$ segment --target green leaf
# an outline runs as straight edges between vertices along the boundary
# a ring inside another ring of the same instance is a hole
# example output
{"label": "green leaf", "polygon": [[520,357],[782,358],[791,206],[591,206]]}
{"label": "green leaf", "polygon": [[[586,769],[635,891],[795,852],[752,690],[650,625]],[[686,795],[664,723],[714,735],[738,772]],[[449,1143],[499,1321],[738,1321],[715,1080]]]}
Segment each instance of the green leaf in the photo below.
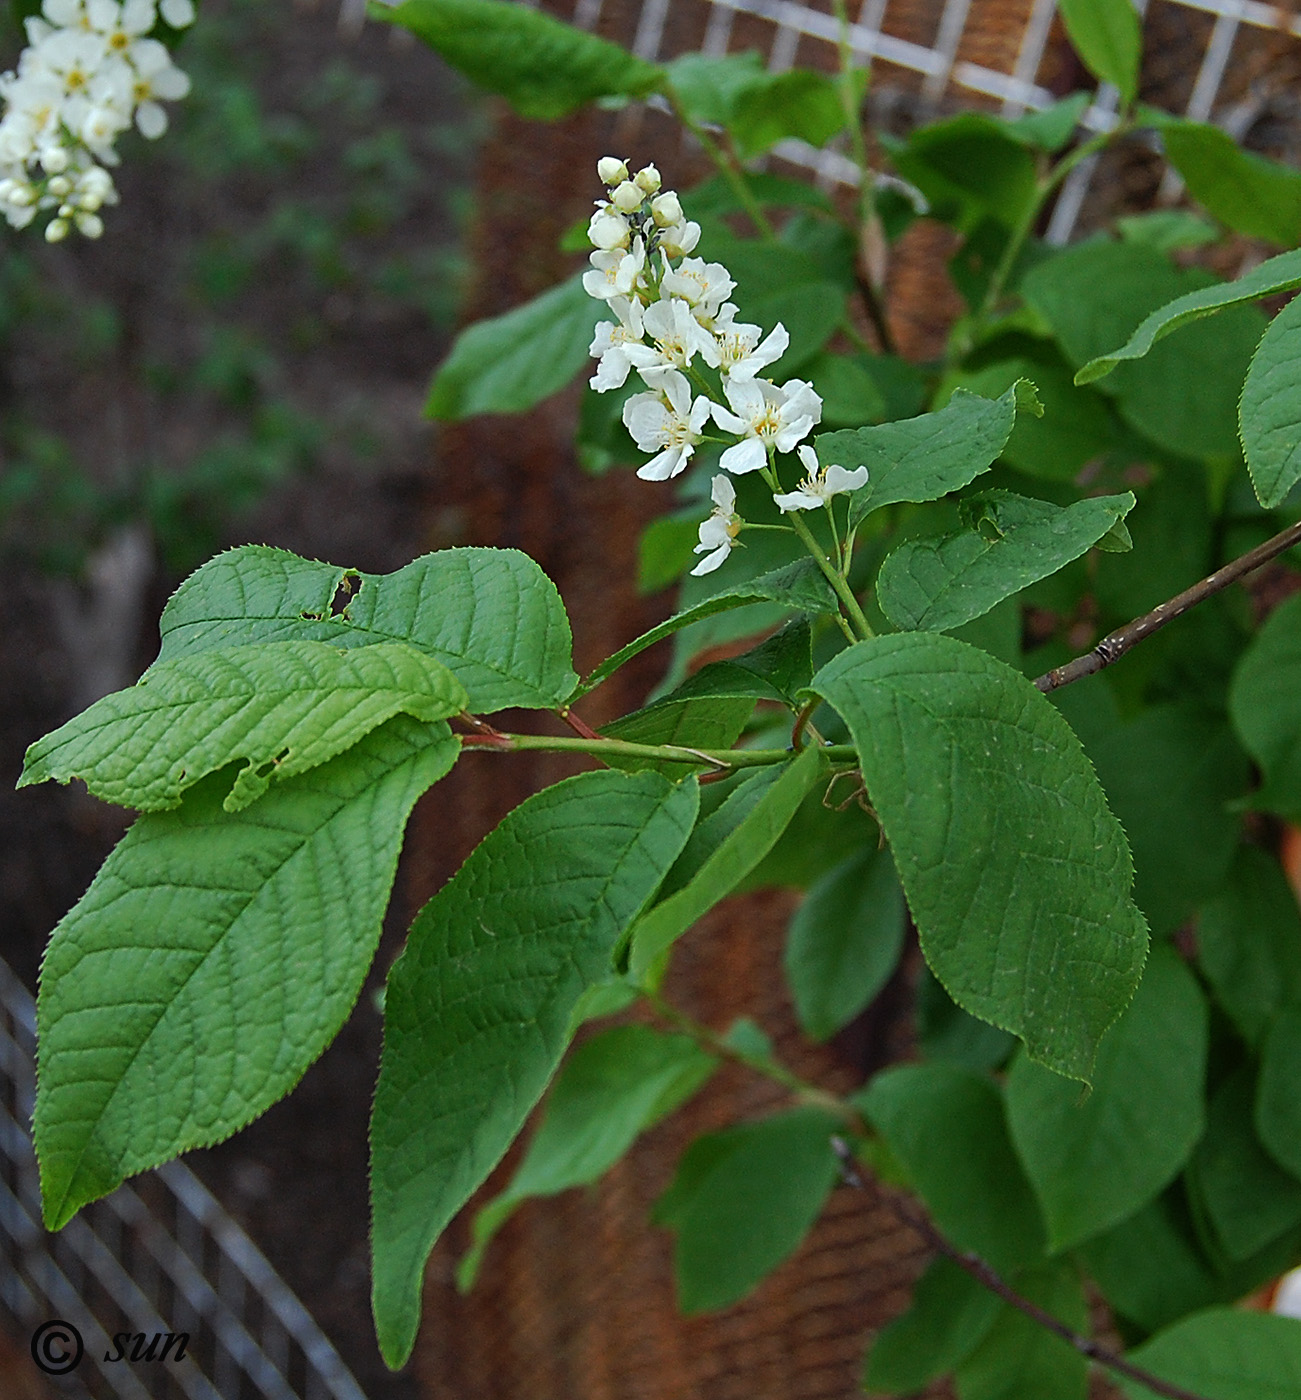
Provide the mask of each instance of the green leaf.
{"label": "green leaf", "polygon": [[1301,173],[1240,146],[1228,133],[1215,126],[1162,115],[1158,123],[1168,159],[1183,178],[1191,195],[1214,217],[1237,232],[1290,248],[1301,239]]}
{"label": "green leaf", "polygon": [[1193,1179],[1223,1249],[1232,1259],[1246,1259],[1284,1232],[1301,1224],[1301,1182],[1283,1171],[1263,1148],[1255,1132],[1253,1110],[1256,1089],[1252,1067],[1244,1065],[1220,1085],[1209,1105],[1207,1131],[1196,1148]]}
{"label": "green leaf", "polygon": [[482,714],[509,707],[550,708],[567,699],[574,686],[569,622],[556,588],[530,557],[512,549],[460,548],[429,553],[387,576],[361,573],[264,546],[249,545],[221,553],[189,577],[171,598],[162,615],[159,663],[218,648],[272,641],[313,640],[344,648],[401,640],[447,665],[468,692],[470,710]]}
{"label": "green leaf", "polygon": [[[677,745],[701,749],[729,749],[737,739],[754,709],[752,697],[706,697],[666,699],[634,712],[604,727],[600,732],[604,737],[649,745]],[[611,766],[628,771],[657,771],[672,779],[711,768],[707,760],[696,764],[612,755],[603,760]]]}
{"label": "green leaf", "polygon": [[658,89],[664,80],[664,70],[639,58],[615,44],[561,22],[540,11],[496,0],[407,0],[394,7],[373,5],[368,13],[374,18],[397,24],[411,31],[479,87],[507,98],[524,117],[554,120],[598,99],[608,97],[640,98]]}
{"label": "green leaf", "polygon": [[1044,151],[1055,153],[1068,144],[1092,100],[1091,93],[1076,92],[1055,102],[1045,109],[1028,112],[1005,125],[1016,138]]}
{"label": "green leaf", "polygon": [[666,66],[668,88],[685,115],[695,122],[721,126],[728,125],[736,99],[750,87],[763,81],[767,74],[761,54],[753,50],[742,53],[712,56],[697,52],[681,54]]}
{"label": "green leaf", "polygon": [[804,373],[823,401],[822,421],[825,425],[856,427],[871,423],[879,423],[889,416],[884,392],[871,372],[872,357],[825,352],[805,367]]}
{"label": "green leaf", "polygon": [[810,745],[786,766],[749,813],[716,848],[684,887],[648,911],[633,928],[629,965],[630,974],[638,981],[663,958],[668,949],[701,917],[734,890],[775,844],[805,797],[826,774],[823,759],[816,747]]}
{"label": "green leaf", "polygon": [[1240,433],[1247,465],[1258,500],[1268,510],[1280,505],[1301,476],[1301,386],[1297,383],[1296,364],[1301,351],[1301,298],[1294,298],[1273,320],[1260,341],[1247,374],[1239,406]]}
{"label": "green leaf", "polygon": [[[765,208],[811,208],[827,214],[835,214],[834,204],[826,193],[801,180],[766,173],[746,172],[746,184],[751,194]],[[702,221],[745,211],[745,206],[726,177],[720,174],[712,177],[690,191],[690,209],[692,217]],[[671,75],[679,63],[700,59],[707,63],[728,62],[736,56],[745,59],[746,55],[730,55],[721,60],[708,59],[699,54],[685,54],[669,65]]]}
{"label": "green leaf", "polygon": [[758,602],[774,602],[791,611],[816,615],[837,612],[836,598],[825,578],[811,559],[785,566],[713,595],[679,612],[626,645],[597,667],[575,694],[582,695],[595,688],[629,660],[653,644],[700,620]]}
{"label": "green leaf", "polygon": [[1203,246],[1217,242],[1221,235],[1216,227],[1201,217],[1186,210],[1166,209],[1119,217],[1116,221],[1117,230],[1126,241],[1144,244],[1163,254]]}
{"label": "green leaf", "polygon": [[947,1061],[971,1070],[986,1071],[997,1069],[1009,1059],[1018,1042],[1009,1033],[972,1016],[956,1005],[935,976],[923,965],[916,993],[915,1019],[919,1050],[925,1058]]}
{"label": "green leaf", "polygon": [[1218,1001],[1249,1045],[1255,1047],[1285,1003],[1301,1003],[1301,916],[1296,897],[1276,859],[1257,847],[1241,846],[1228,878],[1218,895],[1201,907],[1196,934],[1199,964]]}
{"label": "green leaf", "polygon": [[[458,335],[447,358],[436,373],[424,408],[427,417],[453,422],[479,414],[523,413],[563,388],[589,363],[589,348],[598,322],[609,319],[607,306],[585,293],[580,278],[576,276],[502,315],[472,324]],[[517,13],[542,17],[538,12],[510,5]],[[497,5],[500,0],[474,0]]]}
{"label": "green leaf", "polygon": [[1100,81],[1110,83],[1118,89],[1126,107],[1134,101],[1142,50],[1142,37],[1139,16],[1130,0],[1059,0],[1058,9],[1072,45],[1087,68]]}
{"label": "green leaf", "polygon": [[[1083,1355],[1019,1309],[1001,1303],[996,1320],[977,1349],[956,1368],[956,1389],[960,1400],[1086,1400],[1088,1390],[1087,1362]],[[1070,1262],[1059,1261],[1019,1276],[1015,1282],[1017,1292],[1066,1324],[1073,1332],[1088,1333],[1088,1310],[1078,1273]]]}
{"label": "green leaf", "polygon": [[464,1291],[472,1286],[489,1242],[521,1202],[533,1196],[549,1196],[596,1181],[629,1150],[637,1136],[691,1097],[709,1077],[718,1062],[684,1035],[666,1035],[642,1024],[612,1027],[584,1042],[567,1059],[548,1096],[543,1117],[524,1158],[507,1188],[479,1211],[474,1220],[473,1243],[457,1267],[458,1284]]}
{"label": "green leaf", "polygon": [[729,125],[741,158],[748,159],[763,154],[784,139],[795,138],[819,149],[845,126],[844,109],[837,83],[825,74],[807,69],[791,69],[778,74],[766,75],[763,81],[746,87],[734,99]]}
{"label": "green leaf", "polygon": [[723,842],[750,813],[771,787],[782,775],[782,767],[772,766],[742,771],[701,790],[699,816],[686,845],[666,876],[660,891],[660,899],[666,899],[690,882]]}
{"label": "green leaf", "polygon": [[1082,1098],[1079,1086],[1018,1056],[1007,1082],[1008,1113],[1013,1139],[1044,1212],[1052,1253],[1071,1247],[1128,1218],[1157,1195],[1181,1170],[1202,1132],[1209,1008],[1194,978],[1168,946],[1155,946],[1132,1004],[1101,1041],[1092,1079],[1092,1092]]}
{"label": "green leaf", "polygon": [[1229,692],[1230,718],[1242,743],[1263,770],[1263,788],[1252,796],[1252,806],[1291,818],[1301,817],[1301,596],[1294,596],[1273,611],[1237,664]]}
{"label": "green leaf", "polygon": [[425,725],[401,715],[328,763],[276,786],[250,811],[232,814],[221,809],[230,775],[218,774],[194,787],[176,811],[140,817],[111,855],[85,895],[57,926],[44,958],[39,1006],[39,1077],[35,1131],[47,1225],[59,1229],[84,1204],[110,1192],[127,1176],[228,1136],[289,1091],[337,1032],[356,999],[377,943],[407,816],[417,797],[451,768],[459,749],[445,724]]}
{"label": "green leaf", "polygon": [[1147,354],[1156,342],[1180,327],[1226,308],[1295,290],[1301,286],[1301,250],[1294,250],[1267,260],[1233,283],[1218,283],[1184,294],[1154,311],[1143,320],[1119,349],[1090,358],[1074,377],[1077,385],[1087,384],[1104,376],[1123,361],[1139,359]]}
{"label": "green leaf", "polygon": [[840,1121],[822,1110],[801,1108],[697,1139],[685,1152],[674,1180],[655,1207],[653,1219],[676,1233],[674,1260],[680,1309],[687,1314],[728,1306],[743,1297],[796,1250],[820,1212],[837,1176],[837,1161],[829,1143]]}
{"label": "green leaf", "polygon": [[375,1318],[381,1349],[390,1366],[399,1367],[410,1353],[419,1319],[422,1277],[427,1255],[444,1227],[501,1158],[545,1088],[566,1047],[573,1010],[584,990],[608,977],[615,945],[652,895],[688,836],[699,796],[694,781],[675,787],[657,775],[597,771],[571,778],[530,798],[507,816],[417,917],[405,950],[390,972],[385,1003],[385,1040],[371,1127]]}
{"label": "green leaf", "polygon": [[800,1024],[813,1039],[825,1042],[873,1000],[894,971],[902,951],[906,926],[904,899],[888,851],[866,849],[836,867],[812,887],[790,922],[784,964]]}
{"label": "green leaf", "polygon": [[281,782],[330,759],[400,712],[428,722],[446,718],[465,708],[467,694],[447,668],[406,644],[389,643],[347,652],[316,642],[282,642],[210,651],[154,666],[138,685],[104,698],[29,748],[18,787],[52,778],[65,783],[77,776],[102,800],[149,811],[178,807],[184,790],[228,763],[245,761],[223,803],[225,811],[238,811],[263,795],[273,778]]}
{"label": "green leaf", "polygon": [[1087,1079],[1099,1039],[1128,1003],[1139,980],[1147,946],[1147,928],[1130,895],[1132,868],[1128,846],[1078,741],[1061,716],[1028,680],[984,652],[941,634],[907,633],[862,642],[839,654],[815,676],[813,686],[844,717],[858,750],[869,796],[890,844],[928,962],[955,1001],[965,1009],[1021,1036],[1033,1058],[1068,1076]]}
{"label": "green leaf", "polygon": [[862,1388],[871,1395],[911,1394],[923,1390],[928,1384],[951,1371],[977,1347],[995,1323],[1001,1309],[999,1299],[953,1262],[941,1255],[934,1258],[916,1285],[911,1309],[885,1326],[871,1346]]}
{"label": "green leaf", "polygon": [[776,701],[798,710],[797,694],[808,686],[812,676],[811,629],[806,619],[798,618],[749,651],[731,659],[707,664],[662,699],[666,702],[709,696],[751,697]]}
{"label": "green leaf", "polygon": [[1064,508],[999,490],[963,503],[966,510],[974,512],[978,526],[955,534],[907,541],[886,557],[877,580],[877,600],[888,619],[901,629],[947,631],[991,610],[997,603],[1058,570],[1099,542],[1135,505],[1133,493],[1084,499]]}
{"label": "green leaf", "polygon": [[1301,1179],[1301,1096],[1297,1094],[1298,1075],[1301,1071],[1301,1006],[1289,1006],[1282,1011],[1271,1028],[1263,1044],[1255,1116],[1256,1125],[1261,1141],[1277,1162],[1295,1177]]}
{"label": "green leaf", "polygon": [[1019,410],[1034,412],[1037,404],[1031,385],[1021,380],[999,398],[991,401],[958,389],[944,408],[911,419],[820,435],[814,440],[818,458],[822,464],[837,463],[851,470],[862,464],[869,467],[869,481],[851,496],[849,518],[852,526],[880,507],[902,501],[918,502],[937,500],[967,484],[990,467],[1006,446]]}
{"label": "green leaf", "polygon": [[[1187,1317],[1125,1356],[1131,1363],[1173,1384],[1211,1400],[1290,1400],[1301,1393],[1301,1321],[1288,1317],[1229,1308],[1215,1308]],[[1118,1380],[1130,1400],[1151,1400],[1151,1389],[1121,1376]]]}
{"label": "green leaf", "polygon": [[946,1063],[896,1066],[879,1074],[852,1099],[884,1139],[945,1236],[960,1249],[974,1251],[1003,1273],[1040,1261],[1044,1252],[1044,1229],[1031,1189],[1008,1136],[1001,1092],[987,1077]]}

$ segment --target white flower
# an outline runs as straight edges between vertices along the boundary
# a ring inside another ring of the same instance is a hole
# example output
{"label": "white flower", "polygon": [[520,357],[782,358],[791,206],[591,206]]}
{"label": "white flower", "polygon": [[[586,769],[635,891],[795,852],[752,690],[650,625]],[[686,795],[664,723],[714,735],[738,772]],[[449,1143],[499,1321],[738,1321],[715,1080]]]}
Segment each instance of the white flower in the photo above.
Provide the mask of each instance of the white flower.
{"label": "white flower", "polygon": [[628,169],[626,163],[618,158],[607,155],[599,160],[597,166],[598,176],[607,187],[613,187],[628,179]]}
{"label": "white flower", "polygon": [[798,510],[815,509],[827,504],[834,495],[856,490],[865,485],[869,475],[867,466],[861,466],[851,471],[835,464],[820,468],[815,451],[811,447],[801,446],[798,450],[799,457],[806,469],[807,475],[794,492],[774,495],[774,501],[783,512]]}
{"label": "white flower", "polygon": [[196,16],[196,12],[192,0],[162,0],[159,7],[163,20],[174,29],[184,29],[193,23]]}
{"label": "white flower", "polygon": [[758,325],[735,323],[729,318],[724,322],[721,315],[714,327],[718,356],[718,366],[722,372],[738,382],[754,378],[758,371],[776,361],[789,347],[789,335],[780,322],[761,342],[762,329]]}
{"label": "white flower", "polygon": [[149,139],[157,139],[167,129],[167,116],[157,99],[169,100],[183,97],[190,91],[190,81],[187,75],[174,65],[165,46],[157,40],[141,39],[132,46],[130,60],[136,77],[132,86],[132,97],[136,105],[135,122],[142,135]]}
{"label": "white flower", "polygon": [[666,191],[651,201],[651,215],[654,222],[659,228],[667,228],[683,222],[683,211],[677,194],[673,191]]}
{"label": "white flower", "polygon": [[645,247],[639,237],[628,252],[617,250],[594,252],[588,256],[592,269],[582,275],[582,284],[588,295],[599,300],[611,301],[616,298],[629,298],[636,289],[645,265]]}
{"label": "white flower", "polygon": [[109,52],[124,57],[129,57],[135,41],[149,33],[156,21],[155,0],[125,0],[120,4],[115,0],[86,0],[86,20],[89,28],[105,38]]}
{"label": "white flower", "polygon": [[717,347],[713,338],[700,325],[685,302],[679,299],[655,301],[645,312],[643,321],[645,333],[654,339],[654,345],[629,345],[626,352],[629,359],[640,371],[685,368],[697,352],[712,366],[717,366]]}
{"label": "white flower", "polygon": [[666,271],[661,283],[662,296],[680,298],[692,308],[698,320],[708,327],[718,315],[736,285],[724,265],[717,263],[706,263],[700,258],[684,260],[678,268]]}
{"label": "white flower", "polygon": [[633,179],[636,185],[647,194],[653,196],[659,192],[661,185],[661,178],[657,169],[653,164],[649,164],[637,172]]}
{"label": "white flower", "polygon": [[693,221],[683,221],[663,230],[659,245],[666,257],[672,259],[682,257],[692,252],[698,244],[701,234],[700,225]]}
{"label": "white flower", "polygon": [[710,401],[701,395],[692,402],[688,380],[677,370],[646,371],[645,377],[653,384],[653,391],[632,396],[624,405],[622,416],[624,423],[640,450],[658,454],[638,470],[637,475],[646,480],[665,480],[677,475],[685,469],[709,415]]}
{"label": "white flower", "polygon": [[589,222],[588,231],[589,241],[599,250],[607,252],[629,248],[631,241],[631,228],[626,217],[606,204],[598,208]]}
{"label": "white flower", "polygon": [[692,552],[707,554],[690,572],[697,576],[709,573],[719,568],[730,552],[743,523],[734,510],[736,496],[735,489],[727,475],[719,474],[713,478],[711,492],[714,508],[711,515],[699,525],[699,541]]}
{"label": "white flower", "polygon": [[622,213],[626,215],[635,213],[639,209],[645,197],[641,189],[634,182],[625,180],[611,191],[611,203]]}
{"label": "white flower", "polygon": [[743,440],[725,450],[719,462],[723,469],[738,474],[759,470],[766,466],[768,446],[780,452],[790,452],[821,418],[822,400],[807,382],[795,379],[779,387],[766,380],[748,379],[739,381],[728,375],[723,389],[733,412],[716,404],[711,407],[715,422],[725,430],[742,436]]}
{"label": "white flower", "polygon": [[84,0],[43,0],[42,13],[49,24],[61,28],[71,28],[81,26],[85,19],[85,9]]}
{"label": "white flower", "polygon": [[590,380],[591,387],[601,393],[621,387],[625,383],[633,363],[628,352],[631,346],[641,346],[644,338],[642,310],[639,302],[618,296],[608,303],[619,319],[618,322],[602,321],[598,325],[588,352],[599,361],[597,372]]}

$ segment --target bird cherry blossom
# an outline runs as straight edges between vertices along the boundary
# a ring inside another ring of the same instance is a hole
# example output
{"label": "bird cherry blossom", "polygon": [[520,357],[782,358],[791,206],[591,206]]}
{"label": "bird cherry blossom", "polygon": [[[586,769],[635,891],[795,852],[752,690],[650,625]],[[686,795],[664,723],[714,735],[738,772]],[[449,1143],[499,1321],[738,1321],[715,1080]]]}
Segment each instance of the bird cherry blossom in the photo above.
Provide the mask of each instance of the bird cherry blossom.
{"label": "bird cherry blossom", "polygon": [[692,552],[707,555],[690,571],[692,575],[699,576],[712,572],[721,566],[733,547],[743,523],[735,511],[736,492],[730,478],[723,473],[713,477],[711,492],[714,508],[710,515],[699,525],[699,541]]}
{"label": "bird cherry blossom", "polygon": [[677,370],[649,370],[643,375],[652,385],[651,391],[632,396],[624,405],[622,416],[625,425],[641,451],[657,453],[637,471],[638,477],[648,480],[665,480],[678,475],[684,470],[702,436],[702,430],[710,414],[710,401],[702,395],[692,400],[689,381]]}
{"label": "bird cherry blossom", "polygon": [[724,392],[731,409],[712,404],[713,419],[724,430],[741,436],[741,440],[724,451],[720,460],[723,469],[737,475],[760,470],[766,466],[769,446],[779,452],[791,452],[821,418],[822,401],[807,381],[791,380],[781,387],[762,379],[737,380],[730,375],[724,383]]}
{"label": "bird cherry blossom", "polygon": [[820,467],[815,451],[811,447],[802,446],[797,449],[799,457],[806,469],[806,477],[793,492],[774,494],[774,501],[783,512],[799,510],[816,509],[828,504],[833,496],[858,489],[865,485],[869,474],[867,466],[861,466],[851,471],[837,464]]}

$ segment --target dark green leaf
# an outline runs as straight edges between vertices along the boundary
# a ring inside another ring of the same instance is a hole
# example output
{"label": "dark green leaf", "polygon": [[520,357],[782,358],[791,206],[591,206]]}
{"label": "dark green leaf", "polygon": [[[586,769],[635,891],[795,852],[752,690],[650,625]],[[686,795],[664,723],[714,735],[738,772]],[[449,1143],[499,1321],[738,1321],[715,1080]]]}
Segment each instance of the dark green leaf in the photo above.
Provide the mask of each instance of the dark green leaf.
{"label": "dark green leaf", "polygon": [[1185,210],[1170,209],[1153,211],[1120,217],[1116,221],[1117,230],[1126,241],[1144,244],[1164,253],[1205,246],[1219,240],[1220,232],[1216,227],[1201,217]]}
{"label": "dark green leaf", "polygon": [[868,848],[836,867],[813,886],[790,922],[785,953],[785,970],[801,1025],[814,1040],[826,1040],[850,1021],[872,1001],[893,972],[903,947],[907,917],[903,897],[888,851]]}
{"label": "dark green leaf", "polygon": [[1102,82],[1110,83],[1118,89],[1126,107],[1135,99],[1142,49],[1142,37],[1139,16],[1130,0],[1059,0],[1058,9],[1073,47],[1091,73]]}
{"label": "dark green leaf", "polygon": [[1045,109],[1029,112],[1006,124],[1008,129],[1017,138],[1040,149],[1053,153],[1062,149],[1070,140],[1092,100],[1091,93],[1077,92],[1055,102]]}
{"label": "dark green leaf", "polygon": [[728,125],[736,99],[748,88],[765,80],[767,73],[762,57],[755,50],[742,53],[712,56],[701,53],[685,53],[674,59],[666,68],[669,89],[686,116],[697,122],[720,126]]}
{"label": "dark green leaf", "polygon": [[1255,1119],[1261,1141],[1277,1162],[1295,1177],[1301,1179],[1301,1095],[1296,1091],[1301,1075],[1301,1006],[1288,1006],[1276,1019],[1263,1044]]}
{"label": "dark green leaf", "polygon": [[1301,596],[1294,596],[1273,611],[1235,668],[1229,696],[1230,715],[1240,740],[1264,772],[1263,788],[1252,796],[1253,806],[1289,817],[1301,817]]}
{"label": "dark green leaf", "polygon": [[429,1251],[446,1224],[499,1161],[540,1096],[565,1050],[575,1006],[585,989],[607,978],[616,943],[650,898],[689,834],[699,796],[694,781],[674,787],[658,775],[597,771],[566,780],[532,797],[507,816],[417,917],[404,952],[390,971],[385,1004],[385,1040],[371,1128],[375,1317],[381,1348],[390,1366],[400,1366],[409,1355],[419,1320],[423,1270]]}
{"label": "dark green leaf", "polygon": [[1301,350],[1301,298],[1294,298],[1273,320],[1259,343],[1246,377],[1239,406],[1240,431],[1245,457],[1258,500],[1268,510],[1280,505],[1301,476],[1301,387],[1297,383],[1296,366]]}
{"label": "dark green leaf", "polygon": [[985,1071],[996,1069],[1007,1061],[1018,1042],[1008,1032],[970,1015],[955,1004],[929,968],[923,967],[917,990],[915,1014],[919,1048],[925,1058],[948,1061],[970,1070]]}
{"label": "dark green leaf", "polygon": [[844,108],[836,82],[825,74],[807,69],[793,69],[777,74],[765,75],[762,81],[745,87],[733,100],[729,124],[740,155],[746,159],[762,154],[784,139],[795,138],[818,149],[844,128],[845,120]]}
{"label": "dark green leaf", "polygon": [[[729,749],[740,735],[754,707],[753,697],[704,697],[668,699],[657,702],[605,726],[600,732],[604,737],[649,745],[677,745],[701,749]],[[679,763],[657,759],[612,755],[604,760],[611,766],[629,771],[657,771],[675,779],[690,773],[710,769],[708,761]]]}
{"label": "dark green leaf", "polygon": [[1021,1036],[1034,1058],[1063,1074],[1087,1079],[1099,1039],[1128,1003],[1140,978],[1147,945],[1146,926],[1130,895],[1132,864],[1123,832],[1108,808],[1091,766],[1063,718],[1028,680],[983,652],[940,634],[911,633],[873,639],[843,651],[814,678],[814,686],[843,716],[859,750],[867,791],[889,841],[928,962],[959,1006]]}
{"label": "dark green leaf", "polygon": [[808,686],[812,675],[811,630],[807,621],[801,618],[794,621],[751,650],[730,660],[708,663],[662,699],[661,703],[711,696],[746,696],[777,701],[798,709],[797,694]]}
{"label": "dark green leaf", "polygon": [[479,87],[507,98],[524,117],[554,120],[602,97],[643,97],[658,89],[666,77],[664,70],[639,58],[615,44],[561,22],[542,12],[499,0],[406,0],[397,6],[373,5],[370,16],[406,27]]}
{"label": "dark green leaf", "polygon": [[[1301,1320],[1231,1308],[1215,1308],[1187,1317],[1126,1355],[1128,1361],[1166,1381],[1211,1400],[1291,1400],[1301,1394]],[[1129,1400],[1152,1400],[1150,1388],[1121,1377],[1120,1382]]]}
{"label": "dark green leaf", "polygon": [[858,427],[865,424],[882,422],[888,415],[885,397],[869,368],[871,357],[824,353],[805,367],[805,374],[823,400],[822,423],[831,426]]}
{"label": "dark green leaf", "polygon": [[[588,295],[577,276],[498,317],[476,322],[460,333],[449,354],[436,373],[425,406],[426,416],[451,422],[480,414],[523,413],[566,386],[590,362],[589,349],[598,322],[610,319],[606,305]],[[538,13],[500,0],[474,0],[478,3],[494,3],[528,16]]]}
{"label": "dark green leaf", "polygon": [[1037,173],[1034,154],[1005,124],[983,114],[970,112],[919,127],[909,139],[890,152],[897,173],[921,190],[935,214],[969,233],[984,219],[993,218],[1003,229],[1015,228],[1034,202]]}
{"label": "dark green leaf", "polygon": [[674,1257],[679,1303],[685,1313],[725,1307],[744,1296],[796,1250],[819,1213],[837,1175],[837,1162],[829,1141],[839,1125],[836,1117],[805,1107],[698,1139],[685,1153],[674,1181],[657,1204],[653,1218],[677,1234]]}

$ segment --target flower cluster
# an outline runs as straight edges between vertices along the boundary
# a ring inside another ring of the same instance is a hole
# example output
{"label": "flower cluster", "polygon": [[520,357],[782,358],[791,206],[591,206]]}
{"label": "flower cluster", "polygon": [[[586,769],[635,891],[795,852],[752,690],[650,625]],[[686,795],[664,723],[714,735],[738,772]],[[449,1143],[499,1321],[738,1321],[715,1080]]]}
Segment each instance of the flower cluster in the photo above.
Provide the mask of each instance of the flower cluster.
{"label": "flower cluster", "polygon": [[181,98],[189,91],[189,78],[173,64],[166,46],[150,36],[160,15],[173,28],[187,27],[195,18],[194,0],[43,0],[41,15],[26,20],[28,42],[14,71],[0,75],[4,112],[0,122],[0,212],[12,227],[25,228],[41,210],[56,210],[44,233],[51,243],[65,238],[74,228],[88,238],[104,232],[99,209],[118,200],[108,166],[118,162],[114,141],[134,124],[143,135],[154,140],[166,130],[168,120],[160,101]]}
{"label": "flower cluster", "polygon": [[[597,166],[609,197],[598,202],[587,231],[594,248],[582,283],[590,295],[605,302],[617,320],[600,323],[589,351],[599,362],[590,384],[600,393],[622,387],[634,369],[648,388],[626,400],[622,419],[641,451],[655,454],[636,473],[645,480],[665,480],[684,472],[710,421],[739,439],[722,453],[719,466],[735,476],[765,470],[772,453],[792,453],[821,419],[822,401],[809,382],[793,379],[779,385],[759,375],[786,351],[790,337],[780,322],[765,337],[761,326],[737,321],[738,308],[728,300],[736,284],[722,264],[691,257],[700,237],[700,225],[685,219],[678,194],[664,189],[654,165],[631,174],[625,161],[607,156]],[[701,524],[696,552],[706,555],[691,572],[700,576],[723,564],[744,523],[735,512],[735,487],[721,474],[712,483],[713,513]],[[810,475],[796,492],[773,495],[782,512],[822,507],[833,495],[859,488],[867,480],[867,469],[819,468],[813,449],[804,445],[798,452]]]}

